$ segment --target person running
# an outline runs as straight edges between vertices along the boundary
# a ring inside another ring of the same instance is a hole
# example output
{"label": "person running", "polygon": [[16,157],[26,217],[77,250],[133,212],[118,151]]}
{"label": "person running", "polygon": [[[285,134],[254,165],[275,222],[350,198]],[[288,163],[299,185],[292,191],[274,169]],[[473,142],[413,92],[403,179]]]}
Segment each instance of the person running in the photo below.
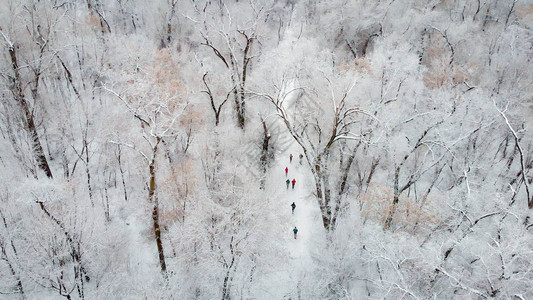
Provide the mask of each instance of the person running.
{"label": "person running", "polygon": [[290,159],[290,163],[292,163],[292,161],[293,157],[292,152],[289,157]]}
{"label": "person running", "polygon": [[291,179],[287,179],[286,182],[287,189],[288,189],[291,181],[289,180]]}
{"label": "person running", "polygon": [[298,231],[297,227],[295,226],[293,230],[294,235],[294,239],[297,239],[297,235]]}
{"label": "person running", "polygon": [[299,157],[299,164],[301,165],[302,164],[303,154],[300,154]]}
{"label": "person running", "polygon": [[288,167],[286,167],[285,169],[286,177],[288,174]]}
{"label": "person running", "polygon": [[291,205],[292,209],[292,213],[294,216],[294,211],[296,206],[294,201]]}
{"label": "person running", "polygon": [[292,188],[293,190],[295,185],[296,181],[293,177],[292,184]]}

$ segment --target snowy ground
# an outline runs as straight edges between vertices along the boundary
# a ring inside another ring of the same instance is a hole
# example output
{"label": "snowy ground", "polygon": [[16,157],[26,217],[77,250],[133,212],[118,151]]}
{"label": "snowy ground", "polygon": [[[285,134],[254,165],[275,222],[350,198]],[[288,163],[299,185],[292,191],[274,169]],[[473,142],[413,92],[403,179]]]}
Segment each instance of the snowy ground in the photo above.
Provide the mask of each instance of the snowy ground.
{"label": "snowy ground", "polygon": [[[301,299],[306,295],[300,295],[299,286],[306,284],[306,279],[313,270],[313,256],[320,255],[319,245],[323,242],[324,234],[320,217],[320,212],[312,192],[314,190],[312,176],[304,157],[300,163],[299,155],[303,152],[300,146],[290,135],[281,119],[277,119],[274,125],[282,129],[279,133],[284,141],[288,141],[283,152],[276,154],[276,159],[267,176],[265,194],[271,195],[270,206],[273,225],[282,225],[283,247],[287,251],[278,255],[279,260],[273,261],[270,267],[257,274],[251,293],[255,299]],[[142,233],[152,228],[145,227],[152,222],[141,215],[130,215],[126,221],[130,230],[130,270],[131,274],[149,274],[151,269],[158,268],[155,244],[150,240],[145,240]],[[296,99],[297,93],[289,95],[284,103],[284,107],[290,116],[291,106]],[[291,183],[287,190],[286,179],[297,181],[293,190]],[[293,239],[293,229],[296,225],[298,229],[297,239]],[[294,215],[290,212],[293,201],[296,205]],[[142,275],[137,275],[136,282],[143,282]],[[289,174],[285,176],[286,166]],[[291,163],[290,154],[294,155]],[[149,285],[154,282],[144,282]]]}
{"label": "snowy ground", "polygon": [[[287,212],[290,213],[290,205],[293,201],[296,205],[295,213],[291,218],[292,223],[287,230],[291,235],[295,225],[298,229],[298,234],[297,239],[289,239],[288,244],[291,256],[291,268],[290,277],[293,285],[299,285],[302,280],[305,280],[307,273],[311,271],[312,264],[311,253],[315,253],[315,245],[316,235],[320,230],[320,216],[318,208],[315,201],[312,197],[311,190],[312,180],[309,176],[309,171],[307,171],[305,162],[304,160],[300,166],[298,157],[300,152],[298,144],[294,143],[284,156],[281,157],[278,164],[283,171],[285,163],[289,169],[289,180],[296,179],[296,184],[294,190],[290,187],[287,194],[286,205],[287,203]],[[294,155],[293,162],[289,164],[289,156],[291,152]]]}
{"label": "snowy ground", "polygon": [[[283,240],[288,253],[288,257],[283,257],[284,264],[271,274],[260,274],[258,288],[253,295],[259,299],[296,299],[300,298],[298,287],[305,281],[307,276],[312,270],[313,263],[312,259],[313,253],[318,253],[317,246],[323,235],[321,225],[319,209],[312,194],[312,178],[305,161],[299,162],[299,156],[301,149],[298,143],[294,142],[282,153],[278,154],[267,180],[267,186],[272,190],[271,194],[280,196],[278,200],[272,201],[273,205],[272,209],[280,212],[281,217],[279,221],[283,225],[286,236]],[[286,179],[296,179],[295,189],[292,189],[292,183],[287,190]],[[297,239],[293,239],[293,229],[296,225],[298,229]],[[293,201],[297,205],[293,216],[291,211]],[[294,158],[291,164],[289,157],[292,152]],[[289,168],[288,176],[285,176],[285,167]]]}
{"label": "snowy ground", "polygon": [[[323,241],[324,233],[320,217],[320,212],[313,194],[313,183],[312,176],[304,157],[300,163],[299,155],[303,153],[301,147],[291,136],[282,120],[278,119],[278,128],[282,128],[280,140],[290,140],[289,146],[281,153],[277,154],[275,162],[271,168],[271,173],[267,178],[267,192],[274,195],[280,195],[278,201],[272,202],[279,206],[272,209],[282,211],[282,224],[286,225],[285,231],[288,237],[284,240],[289,254],[285,267],[281,267],[275,272],[262,278],[261,288],[263,292],[253,295],[260,299],[302,299],[298,288],[306,282],[307,275],[313,271],[313,264],[312,257],[320,253],[318,245]],[[291,109],[298,94],[294,92],[287,95],[283,105],[289,119],[291,119]],[[294,190],[291,183],[288,190],[286,184],[287,179],[291,180],[296,179]],[[293,229],[296,225],[298,229],[297,239],[293,239]],[[291,205],[293,202],[297,205],[293,216],[291,213]],[[291,90],[293,85],[289,84],[286,90]],[[286,166],[289,174],[285,176]],[[290,154],[294,156],[290,163]]]}
{"label": "snowy ground", "polygon": [[155,274],[152,272],[159,272],[159,263],[157,259],[157,249],[150,234],[152,227],[148,226],[151,225],[151,220],[146,217],[149,214],[143,211],[144,215],[139,213],[130,215],[126,221],[130,230],[129,244],[130,248],[129,255],[129,263],[128,270],[140,293],[144,290],[148,290],[154,285],[153,281],[157,279],[157,277],[146,276],[146,274]]}

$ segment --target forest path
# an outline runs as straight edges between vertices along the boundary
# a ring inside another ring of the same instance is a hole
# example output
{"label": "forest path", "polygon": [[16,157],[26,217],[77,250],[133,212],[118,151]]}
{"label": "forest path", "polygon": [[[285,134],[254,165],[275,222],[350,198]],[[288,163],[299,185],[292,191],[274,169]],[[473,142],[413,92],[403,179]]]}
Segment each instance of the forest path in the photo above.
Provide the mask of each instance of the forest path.
{"label": "forest path", "polygon": [[[302,296],[299,293],[299,286],[305,281],[307,276],[313,271],[313,254],[318,253],[317,249],[323,230],[321,226],[320,216],[320,212],[312,193],[313,187],[312,176],[304,157],[300,165],[299,155],[302,151],[298,143],[294,141],[282,152],[277,155],[276,160],[271,170],[270,182],[279,189],[281,198],[279,202],[281,207],[277,208],[282,211],[287,221],[285,231],[288,237],[285,241],[289,256],[287,260],[287,267],[283,276],[286,286],[283,290],[283,299],[297,299]],[[286,181],[287,179],[291,180],[296,179],[296,183],[294,189],[292,189],[292,182],[287,190]],[[298,229],[297,239],[293,239],[293,230],[296,225]],[[291,206],[293,202],[297,205],[292,216]],[[285,175],[285,168],[288,167],[288,176]],[[291,153],[293,156],[292,164],[289,157]]]}
{"label": "forest path", "polygon": [[129,275],[134,282],[140,293],[144,290],[147,290],[154,286],[154,281],[157,281],[157,276],[147,276],[147,274],[157,274],[159,271],[159,263],[156,257],[157,249],[150,235],[152,227],[149,225],[151,220],[146,217],[147,212],[143,210],[130,214],[126,221],[129,231],[128,245],[129,249],[129,260],[128,269]]}
{"label": "forest path", "polygon": [[[292,211],[290,206],[293,202],[297,205],[293,215],[290,216],[290,228],[286,228],[292,237],[292,231],[295,225],[298,229],[297,239],[291,239],[289,246],[291,257],[297,260],[297,264],[304,266],[308,266],[311,261],[311,257],[309,251],[309,246],[312,240],[311,231],[312,225],[314,221],[313,205],[310,192],[308,190],[309,179],[306,176],[306,167],[305,162],[299,163],[299,147],[297,143],[293,143],[289,149],[280,158],[282,170],[284,169],[283,164],[290,169],[286,178],[290,180],[296,179],[296,183],[294,189],[292,189],[292,182],[286,194],[287,212]],[[294,156],[292,163],[289,162],[289,156],[292,152]],[[286,185],[282,181],[282,186],[286,188]]]}
{"label": "forest path", "polygon": [[[282,129],[280,141],[285,141],[283,150],[277,153],[276,160],[271,170],[271,183],[283,192],[280,210],[286,211],[287,223],[287,234],[291,236],[287,240],[287,247],[290,257],[288,263],[288,274],[290,288],[284,296],[285,299],[292,298],[301,298],[299,285],[305,284],[306,278],[313,270],[313,255],[319,255],[318,249],[324,234],[322,226],[320,211],[313,194],[314,184],[311,172],[304,156],[300,161],[299,155],[303,154],[303,150],[290,134],[282,120],[278,119],[279,125]],[[284,104],[287,115],[290,119],[297,97],[297,93],[288,96]],[[286,179],[297,181],[293,190],[292,182],[287,190]],[[297,239],[293,239],[293,230],[296,225],[298,230]],[[290,212],[293,201],[296,205],[294,215]],[[285,167],[289,168],[288,173],[285,177]],[[293,156],[292,163],[290,159],[291,153]]]}

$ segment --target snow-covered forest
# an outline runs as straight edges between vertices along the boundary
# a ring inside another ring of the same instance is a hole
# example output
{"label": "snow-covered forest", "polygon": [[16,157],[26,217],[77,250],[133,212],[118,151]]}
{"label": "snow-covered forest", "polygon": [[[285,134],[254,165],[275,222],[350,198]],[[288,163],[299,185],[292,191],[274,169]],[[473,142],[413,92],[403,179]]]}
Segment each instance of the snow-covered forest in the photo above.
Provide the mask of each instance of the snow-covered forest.
{"label": "snow-covered forest", "polygon": [[527,0],[0,0],[0,299],[533,299],[533,2]]}

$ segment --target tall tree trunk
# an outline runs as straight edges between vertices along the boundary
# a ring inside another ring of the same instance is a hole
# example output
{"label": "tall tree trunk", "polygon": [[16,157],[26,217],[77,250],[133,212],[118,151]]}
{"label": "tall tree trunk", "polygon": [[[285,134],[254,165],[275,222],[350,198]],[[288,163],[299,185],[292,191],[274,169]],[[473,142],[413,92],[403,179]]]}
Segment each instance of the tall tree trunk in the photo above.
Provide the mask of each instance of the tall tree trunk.
{"label": "tall tree trunk", "polygon": [[246,44],[243,55],[243,59],[242,74],[240,82],[240,91],[238,116],[241,129],[244,129],[245,125],[246,110],[245,109],[245,92],[247,76],[248,69],[250,61],[249,52],[253,43],[254,37],[249,37],[243,32],[239,31],[246,39]]}
{"label": "tall tree trunk", "polygon": [[326,177],[328,175],[323,173],[321,166],[321,158],[319,157],[316,162],[314,168],[314,173],[316,188],[317,196],[321,213],[324,228],[328,231],[332,229],[331,226],[331,216],[330,197],[330,191],[328,186],[329,182]]}
{"label": "tall tree trunk", "polygon": [[269,164],[270,153],[269,152],[269,143],[271,136],[269,132],[268,133],[268,128],[263,118],[261,118],[261,120],[263,127],[264,131],[262,149],[260,158],[261,170],[263,172],[263,176],[261,177],[260,184],[260,188],[263,189],[265,184],[265,175],[267,171]]}
{"label": "tall tree trunk", "polygon": [[[349,156],[347,161],[342,171],[342,175],[339,184],[338,191],[336,196],[335,207],[332,218],[332,223],[333,227],[335,227],[337,219],[341,209],[341,202],[342,196],[345,192],[349,174],[352,165],[355,158],[355,155],[357,151],[358,145],[353,151],[351,155]],[[343,166],[342,160],[340,165]]]}
{"label": "tall tree trunk", "polygon": [[170,15],[169,16],[167,20],[166,37],[166,43],[165,47],[171,46],[170,45],[172,41],[172,21],[175,15],[176,10],[176,6],[178,2],[177,0],[172,0],[171,3]]}
{"label": "tall tree trunk", "polygon": [[388,230],[391,226],[392,224],[392,220],[396,210],[397,205],[399,201],[399,177],[400,167],[402,166],[398,166],[395,171],[394,182],[394,192],[393,201],[387,218],[385,222],[384,229]]}
{"label": "tall tree trunk", "polygon": [[238,73],[238,69],[235,64],[233,57],[232,59],[230,59],[232,69],[232,73],[231,76],[232,82],[235,87],[239,87],[233,89],[234,97],[234,102],[237,120],[238,125],[241,129],[245,128],[244,105],[243,99],[241,99],[241,95],[242,96],[244,92],[240,90],[244,87],[238,82],[238,78],[235,78],[235,74],[233,73]]}
{"label": "tall tree trunk", "polygon": [[121,147],[122,146],[118,145],[118,150],[117,159],[121,175],[122,185],[124,193],[124,200],[127,201],[128,201],[127,188],[126,188],[124,172],[122,165],[121,158]]}
{"label": "tall tree trunk", "polygon": [[231,269],[228,269],[224,278],[223,285],[223,291],[222,300],[227,300],[231,299],[230,294],[230,283]]}
{"label": "tall tree trunk", "polygon": [[158,251],[159,261],[162,274],[166,277],[166,264],[163,245],[162,242],[160,225],[159,218],[159,210],[158,199],[155,193],[156,191],[156,175],[155,168],[156,158],[159,142],[160,144],[161,139],[159,136],[155,145],[152,152],[152,158],[149,167],[149,171],[150,177],[149,181],[148,194],[149,201],[153,207],[152,212],[153,228],[157,247]]}
{"label": "tall tree trunk", "polygon": [[233,280],[233,277],[232,272],[235,267],[236,261],[236,253],[235,253],[233,244],[234,240],[234,236],[232,236],[230,244],[230,252],[232,256],[229,265],[224,261],[224,265],[226,269],[226,272],[223,283],[222,300],[230,300],[231,298],[231,284]]}
{"label": "tall tree trunk", "polygon": [[83,146],[85,149],[85,161],[86,159],[85,166],[87,181],[88,191],[91,204],[92,207],[94,207],[93,193],[92,189],[91,180],[91,176],[89,166],[90,158],[87,140],[87,128],[86,128],[83,139]]}
{"label": "tall tree trunk", "polygon": [[45,206],[43,202],[37,202],[42,210],[48,218],[58,226],[64,234],[70,248],[73,261],[74,265],[74,275],[76,279],[76,284],[79,296],[82,300],[85,296],[83,291],[84,281],[90,282],[90,278],[84,266],[82,259],[82,254],[79,241],[75,241],[71,234],[68,231],[63,222],[62,222],[51,214]]}
{"label": "tall tree trunk", "polygon": [[14,74],[12,81],[11,91],[16,101],[22,110],[27,132],[30,136],[34,155],[40,169],[43,170],[48,178],[53,178],[53,176],[46,157],[43,150],[34,121],[33,115],[24,94],[19,68],[17,60],[15,46],[10,46],[9,51],[10,57]]}
{"label": "tall tree trunk", "polygon": [[[26,299],[26,295],[25,295],[21,279],[8,258],[6,248],[4,247],[8,246],[4,243],[4,244],[0,245],[0,249],[4,258],[3,260],[6,262],[11,274],[15,279],[17,283],[16,284],[18,291],[21,295],[21,299]],[[15,256],[15,259],[17,256],[17,251],[14,244],[12,240],[10,238],[10,245]],[[8,231],[7,222],[4,216],[0,210],[0,216],[2,219],[6,231]]]}
{"label": "tall tree trunk", "polygon": [[324,191],[324,208],[325,208],[324,212],[323,212],[328,221],[327,224],[324,224],[326,230],[330,231],[334,231],[334,226],[333,219],[331,203],[331,192],[329,184],[329,179],[328,174],[321,174]]}

